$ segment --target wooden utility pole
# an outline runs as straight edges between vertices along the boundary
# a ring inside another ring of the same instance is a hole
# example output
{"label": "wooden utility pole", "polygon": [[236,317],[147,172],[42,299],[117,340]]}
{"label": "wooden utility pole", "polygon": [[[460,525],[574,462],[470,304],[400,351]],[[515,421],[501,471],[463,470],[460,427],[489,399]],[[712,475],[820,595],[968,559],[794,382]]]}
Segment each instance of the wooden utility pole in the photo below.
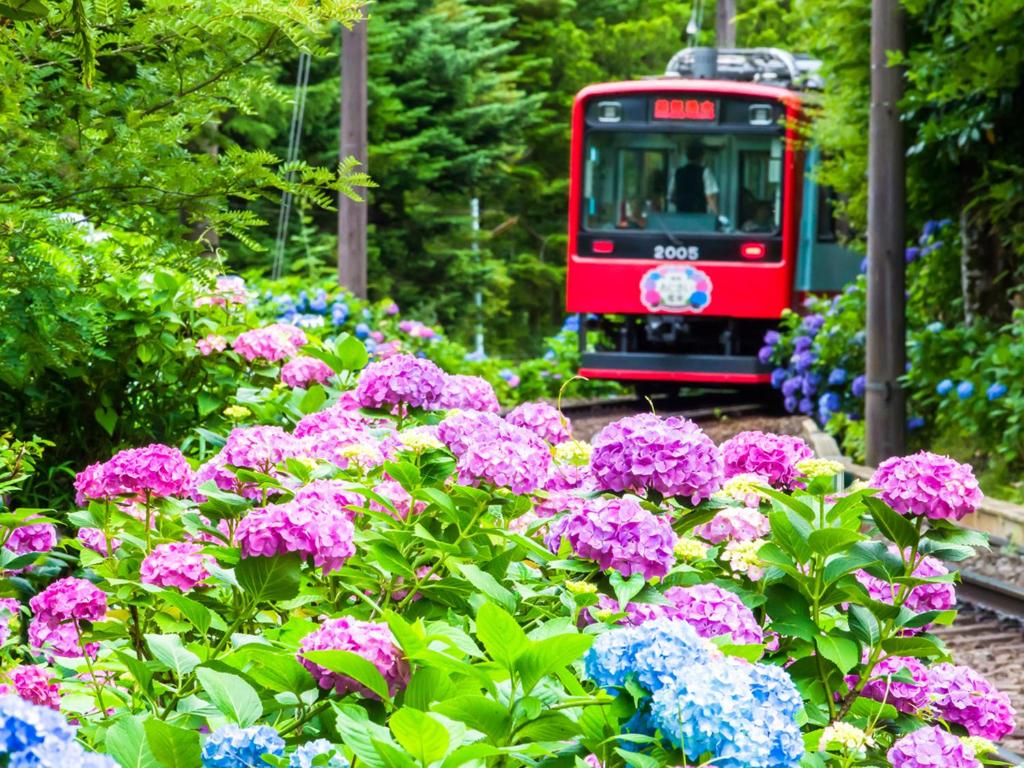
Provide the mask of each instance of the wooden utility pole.
{"label": "wooden utility pole", "polygon": [[[361,162],[365,172],[367,164],[367,28],[365,19],[354,24],[352,29],[341,28],[341,101],[340,158],[353,156]],[[338,218],[338,282],[357,296],[365,298],[367,293],[367,208],[365,202],[357,202],[339,193]]]}
{"label": "wooden utility pole", "polygon": [[716,44],[718,48],[736,48],[736,30],[737,0],[716,0]]}
{"label": "wooden utility pole", "polygon": [[904,252],[905,178],[903,138],[898,104],[903,94],[903,69],[888,65],[888,53],[904,51],[904,20],[899,0],[873,0],[871,20],[871,100],[869,120],[867,322],[866,373],[866,457],[869,465],[876,465],[887,458],[905,453],[905,398],[898,379],[905,373],[905,265]]}

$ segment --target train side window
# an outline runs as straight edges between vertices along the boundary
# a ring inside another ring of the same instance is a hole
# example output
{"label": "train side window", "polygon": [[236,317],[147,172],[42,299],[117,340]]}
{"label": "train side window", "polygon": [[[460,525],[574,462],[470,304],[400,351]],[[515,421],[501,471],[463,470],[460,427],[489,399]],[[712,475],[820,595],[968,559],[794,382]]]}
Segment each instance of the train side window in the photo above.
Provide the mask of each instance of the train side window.
{"label": "train side window", "polygon": [[833,188],[823,185],[818,185],[817,216],[817,226],[816,241],[831,243],[848,240],[851,235],[849,223],[845,217],[837,214],[837,209],[840,197]]}

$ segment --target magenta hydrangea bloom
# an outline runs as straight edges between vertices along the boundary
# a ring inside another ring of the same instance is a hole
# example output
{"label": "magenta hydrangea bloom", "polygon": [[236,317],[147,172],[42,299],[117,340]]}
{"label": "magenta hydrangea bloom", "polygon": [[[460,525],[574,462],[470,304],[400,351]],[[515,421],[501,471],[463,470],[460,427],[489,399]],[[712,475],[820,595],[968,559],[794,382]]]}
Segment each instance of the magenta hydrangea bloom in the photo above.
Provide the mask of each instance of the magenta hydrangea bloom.
{"label": "magenta hydrangea bloom", "polygon": [[[82,546],[104,556],[109,556],[108,544],[103,529],[87,527],[78,530],[77,537]],[[110,543],[110,549],[115,550],[120,547],[121,542],[115,538],[111,538]]]}
{"label": "magenta hydrangea bloom", "polygon": [[112,499],[126,496],[141,502],[146,498],[187,497],[193,493],[195,485],[195,476],[185,457],[178,449],[161,444],[152,444],[147,446],[120,451],[105,463],[88,467],[76,477],[76,502],[83,505],[89,499]]}
{"label": "magenta hydrangea bloom", "polygon": [[[891,705],[901,712],[914,713],[926,708],[929,701],[929,672],[920,661],[912,657],[888,656],[877,663],[871,673],[871,677],[860,692],[862,696]],[[904,669],[913,678],[913,683],[901,682],[893,678]],[[846,678],[847,683],[852,687],[856,686],[859,677],[852,675]]]}
{"label": "magenta hydrangea bloom", "polygon": [[197,350],[204,356],[208,356],[215,352],[225,351],[227,344],[227,340],[222,336],[215,334],[210,334],[196,341]]}
{"label": "magenta hydrangea bloom", "polygon": [[0,695],[8,695],[13,693],[28,702],[55,710],[60,710],[60,690],[58,684],[53,681],[54,674],[53,670],[43,665],[20,665],[10,670],[6,673],[12,685],[0,684]]}
{"label": "magenta hydrangea bloom", "polygon": [[879,465],[870,482],[871,487],[880,489],[879,497],[896,511],[903,514],[922,515],[932,519],[945,519],[958,520],[977,511],[982,499],[982,493],[970,466],[959,463],[948,457],[922,451],[910,456],[889,458]]}
{"label": "magenta hydrangea bloom", "polygon": [[460,483],[476,486],[483,482],[494,486],[507,488],[517,494],[524,494],[539,489],[548,477],[551,465],[551,454],[549,449],[531,433],[509,426],[514,433],[506,437],[472,444],[459,456],[457,466]]}
{"label": "magenta hydrangea bloom", "polygon": [[389,627],[385,624],[357,620],[347,617],[326,620],[317,630],[302,639],[297,657],[302,665],[310,671],[321,688],[335,690],[339,695],[353,691],[372,698],[378,697],[351,678],[331,671],[305,658],[303,654],[308,651],[325,650],[340,650],[355,653],[373,664],[387,682],[389,693],[393,696],[408,683],[410,674],[409,666],[397,645]]}
{"label": "magenta hydrangea bloom", "polygon": [[252,510],[240,521],[235,533],[243,557],[269,557],[294,551],[312,559],[315,565],[328,572],[340,569],[355,552],[353,541],[354,529],[349,512],[331,505],[295,500],[284,504],[274,504]]}
{"label": "magenta hydrangea bloom", "polygon": [[1015,727],[1015,711],[1007,695],[999,691],[985,678],[969,667],[940,662],[928,670],[928,677],[931,700],[938,716],[947,721],[963,726],[970,735],[998,741],[1012,733]]}
{"label": "magenta hydrangea bloom", "polygon": [[660,578],[666,575],[675,563],[674,546],[676,538],[668,518],[655,516],[632,498],[594,498],[586,501],[582,510],[565,515],[552,523],[545,541],[550,550],[557,553],[564,538],[578,558],[596,561],[602,570],[615,570],[626,577],[640,572],[645,579]]}
{"label": "magenta hydrangea bloom", "polygon": [[812,450],[802,439],[793,436],[770,434],[758,431],[746,431],[738,434],[723,443],[721,447],[726,479],[743,474],[753,474],[763,477],[770,486],[791,488],[800,474],[796,468],[797,463],[813,456]]}
{"label": "magenta hydrangea bloom", "polygon": [[34,523],[16,528],[11,532],[5,544],[5,548],[18,555],[36,552],[42,553],[51,551],[57,544],[57,532],[54,524],[44,523]]}
{"label": "magenta hydrangea bloom", "polygon": [[[407,519],[412,509],[412,498],[408,491],[399,483],[393,480],[385,480],[374,487],[374,491],[389,502],[394,508],[394,512],[378,502],[371,499],[369,503],[371,509],[389,515],[397,514],[398,519]],[[427,506],[426,502],[416,501],[415,510],[417,514],[423,511]]]}
{"label": "magenta hydrangea bloom", "polygon": [[768,518],[757,510],[747,507],[731,507],[722,510],[710,521],[694,529],[695,535],[713,544],[731,540],[750,541],[769,535],[770,529]]}
{"label": "magenta hydrangea bloom", "polygon": [[[933,610],[949,610],[956,606],[955,586],[951,583],[937,582],[918,585],[912,588],[906,596],[903,604],[910,610],[916,613]],[[864,585],[872,599],[893,605],[900,589],[900,584],[893,584],[873,576],[865,571],[858,571],[855,575],[859,582]],[[921,579],[945,575],[949,572],[942,562],[931,556],[924,556],[914,569],[913,576]],[[915,634],[925,630],[925,627],[904,630],[910,634]],[[890,547],[890,551],[899,552],[895,547]]]}
{"label": "magenta hydrangea bloom", "polygon": [[606,426],[593,438],[590,465],[600,487],[613,491],[642,491],[648,487],[665,495],[686,497],[694,504],[709,497],[721,486],[723,474],[721,453],[709,437],[694,422],[678,417],[661,418],[652,414],[641,414],[621,419]]}
{"label": "magenta hydrangea bloom", "polygon": [[240,483],[229,466],[249,469],[273,476],[279,476],[276,466],[287,458],[305,456],[304,443],[279,427],[271,426],[254,426],[233,428],[220,452],[202,466],[197,473],[196,484],[200,485],[211,480],[222,490],[236,492],[249,498],[260,498],[260,489],[251,483]]}
{"label": "magenta hydrangea bloom", "polygon": [[254,329],[241,333],[232,344],[232,349],[250,362],[260,359],[272,363],[297,355],[300,347],[308,343],[308,339],[303,331],[297,327],[279,323],[262,328]]}
{"label": "magenta hydrangea bloom", "polygon": [[[699,584],[691,587],[671,587],[665,591],[664,598],[669,602],[661,604],[641,603],[629,603],[626,608],[626,622],[635,626],[651,620],[664,617],[682,620],[691,625],[700,637],[709,638],[729,636],[734,644],[759,644],[763,642],[763,632],[753,613],[738,596],[713,584]],[[600,596],[598,608],[618,610],[618,603],[614,599]]]}
{"label": "magenta hydrangea bloom", "polygon": [[446,377],[443,391],[436,407],[442,409],[454,409],[490,412],[497,413],[500,409],[500,404],[492,386],[483,377],[464,375],[450,375]]}
{"label": "magenta hydrangea bloom", "polygon": [[547,403],[541,402],[526,402],[521,404],[508,413],[506,419],[509,423],[532,431],[549,443],[556,444],[571,439],[571,423],[554,407]]}
{"label": "magenta hydrangea bloom", "polygon": [[208,565],[214,560],[211,556],[202,554],[202,545],[186,542],[172,542],[156,545],[143,561],[140,570],[140,579],[144,583],[165,587],[172,587],[184,592],[192,590],[209,577]]}
{"label": "magenta hydrangea bloom", "polygon": [[328,364],[317,358],[306,356],[300,356],[288,361],[282,366],[280,374],[281,381],[287,386],[295,388],[308,388],[311,384],[318,383],[322,384],[335,375],[333,371]]}
{"label": "magenta hydrangea bloom", "polygon": [[446,374],[435,364],[427,359],[403,354],[370,364],[361,372],[355,392],[361,407],[377,409],[409,406],[414,408],[431,409],[437,405],[445,388]]}
{"label": "magenta hydrangea bloom", "polygon": [[547,479],[544,484],[544,490],[554,492],[571,490],[594,491],[599,490],[590,465],[563,464],[553,463]]}
{"label": "magenta hydrangea bloom", "polygon": [[311,436],[335,429],[362,430],[371,425],[372,421],[358,411],[358,405],[354,408],[347,403],[340,402],[324,410],[308,414],[302,417],[296,425],[293,431],[294,436],[298,438]]}
{"label": "magenta hydrangea bloom", "polygon": [[971,748],[963,743],[958,737],[937,726],[919,728],[896,741],[886,756],[894,768],[980,768],[980,764]]}
{"label": "magenta hydrangea bloom", "polygon": [[337,480],[322,479],[313,481],[298,489],[294,495],[293,502],[300,504],[313,505],[318,509],[324,509],[345,513],[350,519],[359,513],[349,507],[365,507],[366,501],[363,496],[349,487],[346,483]]}
{"label": "magenta hydrangea bloom", "polygon": [[195,308],[211,305],[224,307],[228,304],[245,304],[248,299],[248,292],[243,278],[238,276],[223,275],[216,278],[215,293],[197,297],[194,302]]}
{"label": "magenta hydrangea bloom", "polygon": [[536,515],[540,518],[548,518],[564,512],[581,512],[585,505],[585,501],[582,497],[570,492],[557,491],[548,493],[543,496],[537,496],[533,498]]}
{"label": "magenta hydrangea bloom", "polygon": [[471,445],[498,439],[509,432],[510,425],[494,413],[475,411],[464,411],[445,418],[437,427],[437,438],[457,457],[461,456]]}
{"label": "magenta hydrangea bloom", "polygon": [[[79,630],[74,622],[53,625],[37,617],[31,620],[28,630],[29,645],[35,652],[44,651],[49,652],[50,657],[73,658],[83,657],[83,647],[80,643]],[[84,651],[91,659],[96,657],[99,647],[98,643],[84,643]]]}
{"label": "magenta hydrangea bloom", "polygon": [[56,625],[71,621],[84,620],[92,622],[102,621],[105,617],[107,609],[107,595],[88,580],[74,577],[67,577],[53,582],[43,591],[32,597],[29,603],[37,619],[51,625]]}

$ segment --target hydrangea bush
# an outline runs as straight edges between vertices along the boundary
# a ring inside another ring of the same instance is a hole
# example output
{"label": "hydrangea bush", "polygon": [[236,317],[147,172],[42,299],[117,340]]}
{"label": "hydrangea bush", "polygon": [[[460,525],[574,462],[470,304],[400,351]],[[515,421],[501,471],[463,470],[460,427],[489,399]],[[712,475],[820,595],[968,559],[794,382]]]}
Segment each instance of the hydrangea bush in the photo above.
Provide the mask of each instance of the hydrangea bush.
{"label": "hydrangea bush", "polygon": [[[109,765],[177,768],[495,766],[500,765],[771,768],[871,765],[981,765],[988,744],[1013,730],[1014,711],[991,682],[952,659],[929,628],[955,619],[955,576],[944,563],[969,557],[985,539],[954,524],[980,500],[970,468],[930,454],[894,459],[881,467],[870,488],[844,488],[839,465],[816,459],[801,440],[749,431],[718,447],[695,423],[677,417],[631,416],[606,426],[590,444],[574,439],[570,421],[539,403],[500,415],[485,381],[457,379],[422,357],[397,354],[372,364],[346,341],[327,348],[308,342],[334,374],[297,392],[289,407],[260,409],[275,391],[253,391],[246,423],[180,446],[129,447],[78,471],[75,508],[7,510],[0,518],[0,565],[8,575],[0,591],[0,730],[6,734],[0,765]],[[50,762],[17,756],[44,744]]]}

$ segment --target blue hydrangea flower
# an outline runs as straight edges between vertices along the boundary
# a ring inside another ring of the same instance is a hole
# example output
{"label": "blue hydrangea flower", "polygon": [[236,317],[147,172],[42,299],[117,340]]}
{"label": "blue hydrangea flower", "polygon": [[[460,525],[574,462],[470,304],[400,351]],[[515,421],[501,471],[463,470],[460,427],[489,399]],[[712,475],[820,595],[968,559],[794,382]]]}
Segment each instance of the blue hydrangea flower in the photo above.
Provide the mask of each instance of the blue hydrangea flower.
{"label": "blue hydrangea flower", "polygon": [[369,336],[370,332],[370,327],[366,323],[362,322],[357,324],[355,328],[355,334],[357,338],[361,340],[365,340]]}
{"label": "blue hydrangea flower", "polygon": [[868,259],[865,257],[861,262],[859,269],[860,273],[866,274],[868,269]]}
{"label": "blue hydrangea flower", "polygon": [[944,241],[936,241],[925,246],[921,250],[921,257],[925,257],[942,246]]}
{"label": "blue hydrangea flower", "polygon": [[848,376],[847,371],[843,368],[839,367],[832,370],[829,375],[827,381],[830,386],[841,386],[845,384]]}
{"label": "blue hydrangea flower", "polygon": [[863,398],[866,391],[866,376],[862,374],[854,378],[851,384],[851,391],[854,397]]}
{"label": "blue hydrangea flower", "polygon": [[793,413],[797,410],[798,404],[798,399],[794,396],[788,396],[784,398],[784,406],[785,410],[789,413]]}
{"label": "blue hydrangea flower", "polygon": [[209,735],[202,749],[202,760],[204,768],[263,768],[267,763],[261,758],[265,755],[281,756],[284,752],[285,743],[278,733],[270,726],[254,726],[243,729],[232,724],[220,728]]}
{"label": "blue hydrangea flower", "polygon": [[998,382],[991,385],[986,391],[986,396],[989,401],[993,401],[998,399],[1007,393],[1007,387],[1001,383]]}
{"label": "blue hydrangea flower", "polygon": [[911,246],[913,247],[908,247],[905,251],[905,262],[908,264],[912,263],[918,258],[921,253],[921,249],[915,246]]}
{"label": "blue hydrangea flower", "polygon": [[634,675],[639,683],[649,691],[658,687],[676,670],[702,664],[708,658],[710,647],[709,642],[699,637],[691,626],[682,620],[658,619],[638,626],[617,629],[599,636],[584,658],[584,666],[587,676],[603,688],[622,687],[629,675]]}
{"label": "blue hydrangea flower", "polygon": [[765,345],[760,348],[758,352],[758,359],[762,364],[766,364],[770,363],[774,350],[772,346]]}
{"label": "blue hydrangea flower", "polygon": [[821,314],[814,313],[804,317],[802,321],[802,326],[804,330],[811,334],[816,334],[820,330],[824,323],[824,318]]}
{"label": "blue hydrangea flower", "polygon": [[771,374],[771,384],[774,389],[780,389],[787,377],[787,369],[779,367],[774,369]]}
{"label": "blue hydrangea flower", "polygon": [[818,405],[819,421],[823,423],[827,422],[833,413],[839,410],[841,403],[839,395],[834,392],[826,392],[818,399]]}
{"label": "blue hydrangea flower", "polygon": [[778,331],[770,330],[765,333],[764,340],[764,345],[775,347],[781,339],[781,335]]}
{"label": "blue hydrangea flower", "polygon": [[805,375],[801,391],[805,396],[810,397],[816,394],[822,378],[820,374],[814,372],[810,372]]}
{"label": "blue hydrangea flower", "polygon": [[927,325],[925,329],[934,334],[942,332],[945,328],[944,324],[938,320]]}
{"label": "blue hydrangea flower", "polygon": [[927,220],[922,229],[921,238],[925,240],[937,232],[942,225],[939,221],[933,220]]}
{"label": "blue hydrangea flower", "polygon": [[74,738],[74,731],[59,713],[49,708],[32,704],[14,695],[2,695],[0,699],[0,754],[13,754],[42,744],[44,740],[69,741]]}
{"label": "blue hydrangea flower", "polygon": [[969,381],[964,381],[957,385],[956,390],[958,396],[962,401],[972,396],[974,392],[974,384]]}
{"label": "blue hydrangea flower", "polygon": [[786,397],[794,396],[801,392],[803,384],[803,376],[793,376],[782,383],[781,388],[783,395]]}
{"label": "blue hydrangea flower", "polygon": [[306,310],[308,303],[308,295],[307,291],[303,289],[299,293],[296,301],[295,306],[298,311],[303,312]]}
{"label": "blue hydrangea flower", "polygon": [[810,349],[813,344],[813,340],[811,337],[802,335],[794,338],[794,351],[799,353]]}
{"label": "blue hydrangea flower", "polygon": [[[335,746],[325,739],[319,739],[307,743],[297,748],[290,758],[287,768],[349,768],[349,763]],[[334,753],[327,762],[314,766],[313,760],[321,755],[328,754]]]}
{"label": "blue hydrangea flower", "polygon": [[806,415],[810,415],[814,409],[813,401],[809,397],[805,397],[799,400],[798,408],[799,412]]}
{"label": "blue hydrangea flower", "polygon": [[940,381],[936,387],[936,391],[940,396],[944,396],[953,390],[954,386],[953,382],[949,379],[945,379]]}
{"label": "blue hydrangea flower", "polygon": [[348,306],[339,302],[335,302],[331,308],[331,321],[333,325],[338,326],[343,325],[348,318]]}
{"label": "blue hydrangea flower", "polygon": [[11,756],[8,768],[70,768],[119,768],[119,764],[107,755],[88,752],[77,742],[72,740],[67,741],[50,737],[42,743]]}
{"label": "blue hydrangea flower", "polygon": [[907,429],[910,431],[915,431],[924,427],[926,423],[925,418],[918,416],[916,417],[911,417],[907,422]]}
{"label": "blue hydrangea flower", "polygon": [[563,323],[561,330],[571,332],[578,332],[579,328],[579,316],[576,314],[572,314],[567,317]]}
{"label": "blue hydrangea flower", "polygon": [[817,359],[817,355],[811,350],[805,350],[794,354],[791,359],[791,363],[797,371],[802,373],[808,371]]}

